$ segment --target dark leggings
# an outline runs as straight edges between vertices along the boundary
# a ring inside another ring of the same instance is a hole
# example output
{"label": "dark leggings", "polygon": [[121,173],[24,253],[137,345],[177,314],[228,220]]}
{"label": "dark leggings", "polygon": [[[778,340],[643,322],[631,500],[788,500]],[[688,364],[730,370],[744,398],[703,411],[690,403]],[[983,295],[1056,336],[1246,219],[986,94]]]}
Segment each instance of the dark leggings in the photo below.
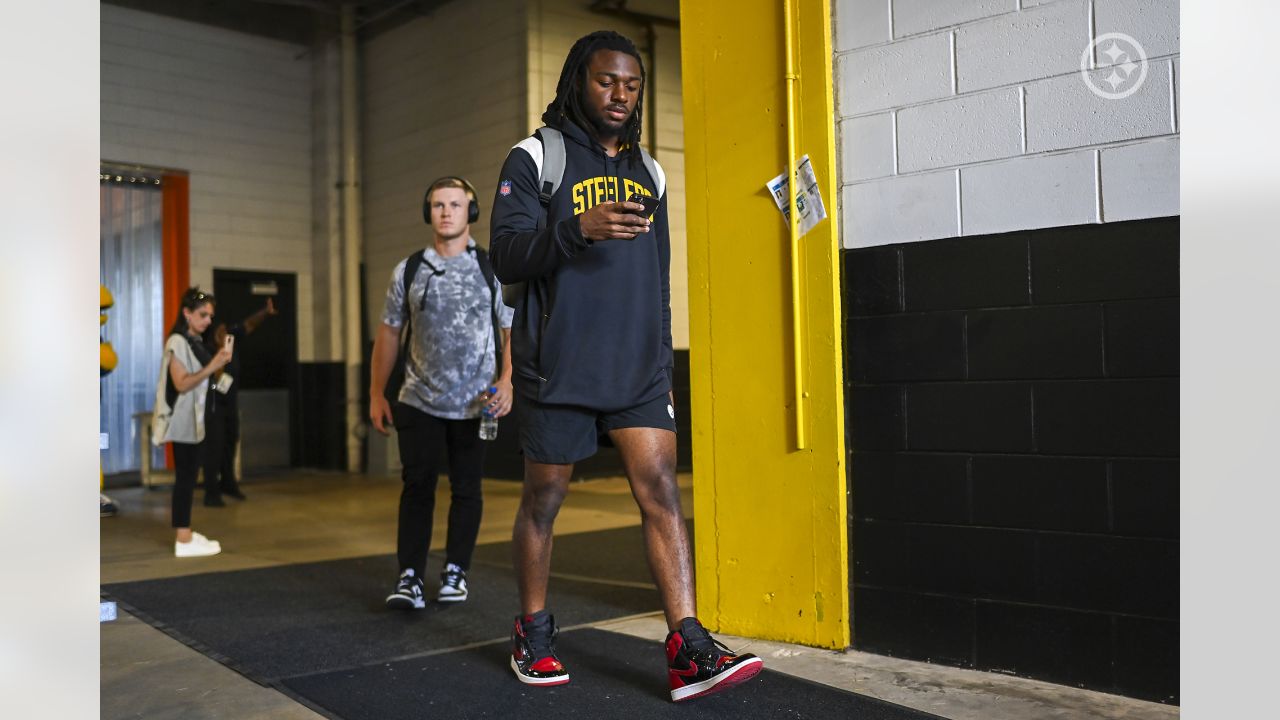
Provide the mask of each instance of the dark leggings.
{"label": "dark leggings", "polygon": [[172,496],[172,527],[177,528],[189,528],[191,524],[192,501],[200,467],[203,443],[194,443],[172,442],[175,470],[175,483]]}
{"label": "dark leggings", "polygon": [[448,519],[446,560],[468,570],[477,539],[483,508],[481,482],[485,442],[478,438],[479,419],[453,420],[437,418],[397,402],[394,412],[402,470],[403,490],[400,498],[397,555],[401,569],[413,568],[418,577],[423,577],[431,538],[438,476],[447,450],[451,497]]}
{"label": "dark leggings", "polygon": [[239,416],[237,406],[228,404],[223,398],[213,398],[211,390],[205,422],[206,430],[204,445],[203,471],[205,498],[220,499],[222,492],[235,493],[239,490],[234,468],[236,448],[239,438]]}

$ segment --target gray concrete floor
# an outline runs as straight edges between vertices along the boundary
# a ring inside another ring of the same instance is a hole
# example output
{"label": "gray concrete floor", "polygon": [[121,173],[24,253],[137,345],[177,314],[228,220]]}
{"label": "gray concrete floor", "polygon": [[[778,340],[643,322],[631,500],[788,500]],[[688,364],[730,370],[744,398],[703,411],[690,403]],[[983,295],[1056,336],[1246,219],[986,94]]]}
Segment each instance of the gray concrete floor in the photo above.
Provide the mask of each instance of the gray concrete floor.
{"label": "gray concrete floor", "polygon": [[[216,509],[204,508],[197,494],[192,527],[223,544],[223,553],[212,558],[174,559],[167,490],[126,489],[109,492],[121,507],[119,516],[101,520],[101,582],[106,583],[393,553],[399,479],[393,478],[303,471],[245,482],[249,501]],[[767,668],[959,720],[1051,719],[1056,720],[1168,720],[1179,716],[1179,708],[1007,676],[907,661],[851,651],[843,653],[722,635],[728,645],[764,656]],[[123,612],[117,621],[101,625],[101,718],[159,718],[256,720],[260,718],[309,719],[322,717],[277,691],[260,686]],[[640,521],[624,478],[608,478],[575,484],[557,520],[557,535],[636,525]],[[479,543],[508,541],[520,490],[517,483],[494,481],[485,483],[486,508]],[[659,613],[599,623],[600,628],[661,641],[667,631]],[[443,544],[447,483],[443,481],[433,548]],[[692,508],[690,476],[680,477],[686,511]]]}

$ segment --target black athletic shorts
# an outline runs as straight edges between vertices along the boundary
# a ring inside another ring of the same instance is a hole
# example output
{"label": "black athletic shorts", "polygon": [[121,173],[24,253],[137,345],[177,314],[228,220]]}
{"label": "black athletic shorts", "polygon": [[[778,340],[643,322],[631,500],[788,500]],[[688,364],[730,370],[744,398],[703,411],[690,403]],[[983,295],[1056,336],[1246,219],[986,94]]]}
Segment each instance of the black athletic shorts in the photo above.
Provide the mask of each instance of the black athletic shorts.
{"label": "black athletic shorts", "polygon": [[676,432],[675,413],[667,395],[663,394],[659,397],[631,408],[614,412],[605,412],[579,406],[543,404],[526,397],[516,398],[515,407],[520,430],[520,444],[525,457],[536,462],[552,464],[567,464],[579,461],[594,455],[598,448],[598,437],[616,429],[639,427],[654,428]]}

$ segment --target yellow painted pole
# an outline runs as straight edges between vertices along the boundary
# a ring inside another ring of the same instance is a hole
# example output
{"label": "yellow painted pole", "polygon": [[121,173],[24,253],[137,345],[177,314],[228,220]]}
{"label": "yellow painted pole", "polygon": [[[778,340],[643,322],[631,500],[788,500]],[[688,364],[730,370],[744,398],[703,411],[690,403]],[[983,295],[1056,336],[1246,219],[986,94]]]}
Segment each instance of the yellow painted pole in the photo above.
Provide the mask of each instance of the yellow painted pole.
{"label": "yellow painted pole", "polygon": [[[681,0],[681,30],[690,318],[691,407],[694,470],[694,536],[699,618],[716,631],[831,648],[846,648],[849,640],[849,578],[844,436],[843,353],[830,22],[829,0],[793,0],[779,12],[778,0]],[[794,191],[795,157],[809,155],[829,217],[798,239],[765,185],[784,167]]]}
{"label": "yellow painted pole", "polygon": [[794,395],[796,444],[797,450],[806,450],[806,412],[807,396],[804,383],[804,345],[802,340],[801,311],[800,237],[796,198],[797,187],[796,162],[796,126],[795,87],[799,79],[794,67],[794,36],[791,0],[783,0],[784,22],[785,72],[787,100],[786,118],[789,237],[791,266],[792,342],[794,369]]}

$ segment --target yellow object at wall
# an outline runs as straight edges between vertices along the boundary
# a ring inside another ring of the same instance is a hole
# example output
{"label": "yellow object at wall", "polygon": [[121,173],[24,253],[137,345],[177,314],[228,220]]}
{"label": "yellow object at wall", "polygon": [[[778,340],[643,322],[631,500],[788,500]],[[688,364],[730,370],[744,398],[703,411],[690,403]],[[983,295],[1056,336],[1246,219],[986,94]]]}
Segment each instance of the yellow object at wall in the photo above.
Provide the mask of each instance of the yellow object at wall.
{"label": "yellow object at wall", "polygon": [[[797,155],[809,155],[829,217],[799,239],[800,332],[793,334],[792,264],[789,228],[764,185],[787,168],[788,113],[783,1],[683,0],[681,8],[689,272],[695,540],[699,617],[721,632],[835,648],[847,647],[850,628],[839,259],[829,3],[825,0],[792,0],[796,86],[793,114]],[[797,386],[804,392],[803,449],[797,449]]]}
{"label": "yellow object at wall", "polygon": [[[118,364],[118,358],[110,342],[100,337],[100,376],[104,376],[114,370]],[[104,311],[114,306],[113,296],[105,286],[100,284],[100,326],[105,326],[108,317]]]}

